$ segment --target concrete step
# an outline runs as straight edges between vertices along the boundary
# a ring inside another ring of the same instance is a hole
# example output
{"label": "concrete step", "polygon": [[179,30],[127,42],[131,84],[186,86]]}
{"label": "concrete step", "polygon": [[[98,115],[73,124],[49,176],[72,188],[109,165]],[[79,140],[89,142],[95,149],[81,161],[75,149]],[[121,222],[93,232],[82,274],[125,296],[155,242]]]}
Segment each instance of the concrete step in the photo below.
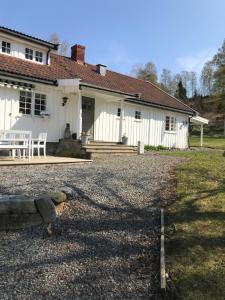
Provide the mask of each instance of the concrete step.
{"label": "concrete step", "polygon": [[111,150],[130,150],[134,151],[138,150],[136,148],[124,145],[100,145],[96,144],[96,145],[89,144],[87,145],[83,145],[82,149],[91,149],[96,150],[100,149]]}
{"label": "concrete step", "polygon": [[137,152],[132,149],[101,149],[103,148],[97,149],[92,149],[86,148],[86,152],[89,153],[132,153],[137,154],[135,153]]}
{"label": "concrete step", "polygon": [[94,159],[108,158],[114,156],[132,156],[137,155],[137,152],[113,152],[109,153],[105,152],[91,152],[86,154],[89,154],[89,158],[93,160]]}

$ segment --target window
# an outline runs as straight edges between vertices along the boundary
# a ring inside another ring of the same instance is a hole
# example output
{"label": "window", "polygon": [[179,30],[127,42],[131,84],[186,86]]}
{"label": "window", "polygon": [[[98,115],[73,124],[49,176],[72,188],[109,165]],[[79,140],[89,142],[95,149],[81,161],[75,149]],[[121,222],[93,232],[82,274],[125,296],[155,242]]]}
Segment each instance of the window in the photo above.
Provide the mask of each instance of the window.
{"label": "window", "polygon": [[31,60],[33,60],[33,50],[28,48],[25,48],[25,58]]}
{"label": "window", "polygon": [[8,42],[2,41],[2,51],[3,53],[7,53],[10,54],[11,50],[11,44]]}
{"label": "window", "polygon": [[121,108],[118,108],[117,111],[117,117],[120,117],[121,115]]}
{"label": "window", "polygon": [[176,131],[176,118],[172,116],[166,116],[165,123],[165,130],[168,131]]}
{"label": "window", "polygon": [[19,108],[19,112],[26,115],[30,115],[31,113],[32,94],[31,92],[24,91],[20,91]]}
{"label": "window", "polygon": [[38,62],[42,62],[43,60],[43,53],[39,51],[35,51],[35,61]]}
{"label": "window", "polygon": [[139,111],[135,111],[135,119],[140,120],[141,118],[141,112]]}
{"label": "window", "polygon": [[40,115],[41,111],[46,111],[46,96],[45,94],[35,93],[35,101],[34,114],[36,115]]}

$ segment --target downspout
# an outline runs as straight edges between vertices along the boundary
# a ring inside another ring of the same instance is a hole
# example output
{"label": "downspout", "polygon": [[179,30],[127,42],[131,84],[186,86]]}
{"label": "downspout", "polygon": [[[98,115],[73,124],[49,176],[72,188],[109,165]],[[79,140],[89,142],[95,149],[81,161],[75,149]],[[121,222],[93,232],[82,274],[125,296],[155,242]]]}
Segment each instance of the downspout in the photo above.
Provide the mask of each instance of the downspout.
{"label": "downspout", "polygon": [[47,52],[46,61],[46,65],[49,65],[48,60],[49,62],[49,56],[51,49],[50,47]]}

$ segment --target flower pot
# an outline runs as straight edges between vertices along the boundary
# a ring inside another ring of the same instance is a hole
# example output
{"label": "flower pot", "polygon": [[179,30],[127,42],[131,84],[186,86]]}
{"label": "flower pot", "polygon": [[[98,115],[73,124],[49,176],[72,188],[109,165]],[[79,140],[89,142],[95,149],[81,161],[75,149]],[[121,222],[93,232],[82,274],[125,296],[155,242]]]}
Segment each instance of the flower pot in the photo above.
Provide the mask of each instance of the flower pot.
{"label": "flower pot", "polygon": [[122,138],[122,144],[127,145],[128,143],[128,137],[124,136]]}
{"label": "flower pot", "polygon": [[81,138],[81,143],[84,144],[88,144],[89,142],[89,136],[87,135],[82,135]]}

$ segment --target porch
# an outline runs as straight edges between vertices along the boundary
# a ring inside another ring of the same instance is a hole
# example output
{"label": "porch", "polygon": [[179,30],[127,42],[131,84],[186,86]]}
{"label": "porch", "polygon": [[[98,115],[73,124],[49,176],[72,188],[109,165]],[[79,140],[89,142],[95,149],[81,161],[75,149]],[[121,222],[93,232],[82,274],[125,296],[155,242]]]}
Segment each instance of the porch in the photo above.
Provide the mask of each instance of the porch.
{"label": "porch", "polygon": [[13,159],[12,157],[8,156],[1,156],[0,159],[0,167],[5,166],[15,166],[34,165],[57,165],[76,164],[90,163],[93,161],[89,159],[74,158],[66,157],[49,156],[43,157],[38,157],[34,156],[32,160],[22,159],[21,160],[17,159]]}

